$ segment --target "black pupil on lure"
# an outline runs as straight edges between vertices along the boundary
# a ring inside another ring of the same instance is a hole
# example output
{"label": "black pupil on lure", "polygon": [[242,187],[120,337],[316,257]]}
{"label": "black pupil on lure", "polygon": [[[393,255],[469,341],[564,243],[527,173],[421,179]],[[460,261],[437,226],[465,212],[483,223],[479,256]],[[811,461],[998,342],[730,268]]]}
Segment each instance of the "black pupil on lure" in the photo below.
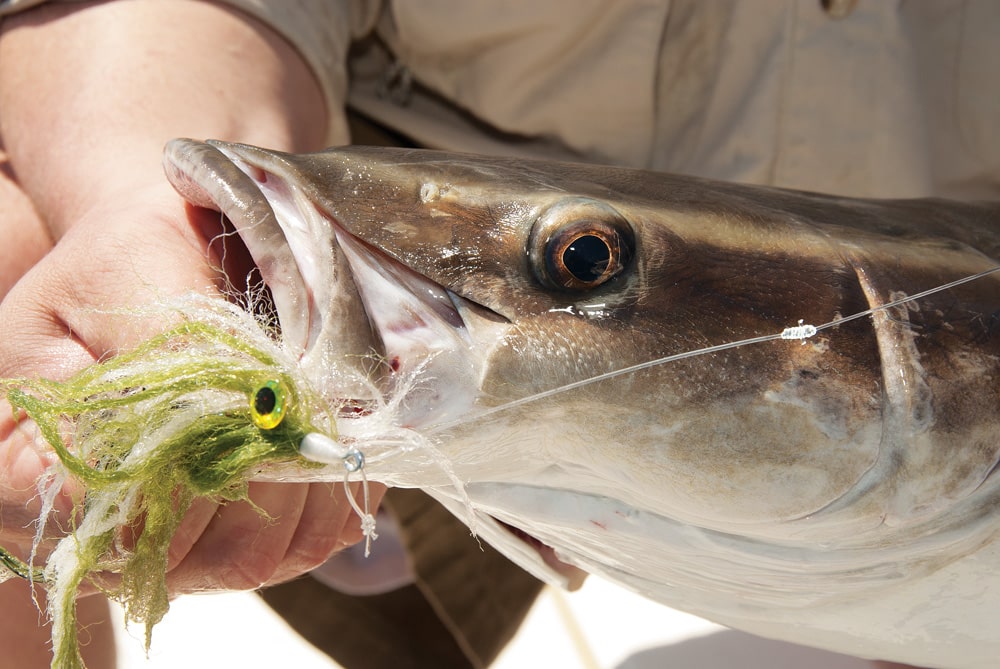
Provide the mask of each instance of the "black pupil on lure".
{"label": "black pupil on lure", "polygon": [[273,389],[265,386],[259,389],[256,393],[254,399],[254,408],[258,415],[265,416],[270,414],[274,411],[277,402],[277,398]]}
{"label": "black pupil on lure", "polygon": [[573,241],[564,251],[562,260],[567,271],[580,281],[588,283],[598,280],[604,275],[611,261],[612,252],[607,242],[601,238],[593,235],[582,235]]}

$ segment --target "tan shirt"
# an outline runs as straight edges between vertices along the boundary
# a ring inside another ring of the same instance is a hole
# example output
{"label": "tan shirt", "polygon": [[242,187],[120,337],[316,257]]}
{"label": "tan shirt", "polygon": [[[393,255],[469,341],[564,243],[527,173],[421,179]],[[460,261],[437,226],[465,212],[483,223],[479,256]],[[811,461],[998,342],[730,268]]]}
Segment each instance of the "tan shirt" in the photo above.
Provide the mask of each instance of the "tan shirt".
{"label": "tan shirt", "polygon": [[[298,48],[314,70],[331,105],[349,105],[429,147],[606,162],[734,180],[857,195],[899,197],[935,194],[959,197],[998,197],[1000,188],[1000,4],[994,0],[671,0],[513,0],[502,3],[472,3],[461,0],[224,0],[268,22]],[[0,1],[0,14],[35,3],[39,0]]]}

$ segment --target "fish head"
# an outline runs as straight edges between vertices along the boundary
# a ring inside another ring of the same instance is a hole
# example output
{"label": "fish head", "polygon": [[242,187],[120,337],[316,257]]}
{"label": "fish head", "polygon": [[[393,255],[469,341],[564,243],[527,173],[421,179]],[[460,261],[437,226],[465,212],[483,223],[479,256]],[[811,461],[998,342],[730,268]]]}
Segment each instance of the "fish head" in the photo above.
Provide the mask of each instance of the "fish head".
{"label": "fish head", "polygon": [[[560,560],[615,577],[629,571],[638,590],[644,563],[676,560],[668,569],[698,569],[689,528],[749,544],[791,540],[804,531],[789,521],[810,517],[856,493],[876,461],[882,427],[877,354],[870,327],[857,321],[840,327],[835,348],[824,335],[802,342],[779,339],[726,348],[727,344],[775,334],[798,323],[819,323],[868,307],[855,276],[828,239],[801,222],[806,206],[786,193],[625,169],[400,149],[349,147],[296,156],[242,145],[175,139],[166,149],[167,177],[191,203],[223,211],[239,232],[271,293],[285,343],[297,351],[308,379],[342,407],[341,432],[365,421],[368,402],[382,402],[392,426],[426,436],[427,451],[404,450],[398,458],[368,458],[367,475],[392,485],[424,488],[521,565],[552,582],[566,580],[552,556],[534,550],[540,543],[554,548]],[[836,516],[844,534],[853,526]],[[879,516],[877,508],[851,512]]]}

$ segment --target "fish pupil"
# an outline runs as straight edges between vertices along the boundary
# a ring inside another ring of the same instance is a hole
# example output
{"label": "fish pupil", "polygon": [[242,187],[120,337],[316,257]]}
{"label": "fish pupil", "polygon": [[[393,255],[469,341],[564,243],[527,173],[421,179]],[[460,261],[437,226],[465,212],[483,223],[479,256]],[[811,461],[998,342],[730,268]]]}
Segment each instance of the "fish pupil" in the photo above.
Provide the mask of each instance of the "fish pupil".
{"label": "fish pupil", "polygon": [[278,426],[283,420],[288,407],[290,397],[280,381],[271,379],[260,386],[252,393],[249,399],[251,419],[256,426],[265,430],[271,430]]}
{"label": "fish pupil", "polygon": [[273,412],[277,404],[277,398],[273,389],[267,386],[262,386],[256,393],[254,399],[254,409],[260,416],[265,416]]}
{"label": "fish pupil", "polygon": [[604,276],[612,259],[612,251],[607,242],[600,237],[593,235],[582,235],[572,242],[563,253],[562,261],[567,271],[580,281],[588,283],[596,281]]}

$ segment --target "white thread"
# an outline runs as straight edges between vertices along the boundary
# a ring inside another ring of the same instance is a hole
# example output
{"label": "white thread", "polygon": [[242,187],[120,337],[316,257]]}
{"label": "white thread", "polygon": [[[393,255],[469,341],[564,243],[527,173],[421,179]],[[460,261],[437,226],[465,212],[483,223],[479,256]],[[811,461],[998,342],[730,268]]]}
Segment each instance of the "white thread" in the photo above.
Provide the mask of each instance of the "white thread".
{"label": "white thread", "polygon": [[368,480],[363,469],[360,472],[362,483],[364,506],[364,510],[358,505],[349,486],[350,471],[345,471],[343,482],[345,493],[349,503],[354,511],[360,519],[360,525],[365,541],[365,558],[370,556],[371,543],[379,537],[375,531],[376,527],[376,521],[374,515],[370,513],[370,504]]}

